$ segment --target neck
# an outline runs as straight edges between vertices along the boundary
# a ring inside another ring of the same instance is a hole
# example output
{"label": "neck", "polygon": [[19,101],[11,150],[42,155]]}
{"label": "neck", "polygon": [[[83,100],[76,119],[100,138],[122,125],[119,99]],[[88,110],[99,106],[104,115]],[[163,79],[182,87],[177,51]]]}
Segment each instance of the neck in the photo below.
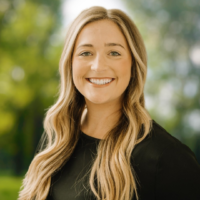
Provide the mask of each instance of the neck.
{"label": "neck", "polygon": [[86,134],[96,138],[103,139],[105,135],[116,123],[121,115],[121,103],[117,101],[104,104],[96,104],[89,102],[86,99],[86,103],[87,107],[84,113],[83,114],[82,119],[81,130]]}

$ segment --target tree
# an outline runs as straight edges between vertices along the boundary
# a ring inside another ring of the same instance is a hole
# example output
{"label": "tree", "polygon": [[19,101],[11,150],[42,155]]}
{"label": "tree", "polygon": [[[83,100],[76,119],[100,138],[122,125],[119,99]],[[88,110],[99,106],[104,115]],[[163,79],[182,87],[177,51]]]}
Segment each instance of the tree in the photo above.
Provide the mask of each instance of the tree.
{"label": "tree", "polygon": [[127,7],[129,8],[130,14],[141,32],[147,48],[149,62],[148,63],[148,73],[147,84],[145,89],[147,102],[147,106],[153,118],[166,128],[173,135],[189,146],[196,154],[197,158],[200,158],[197,141],[200,141],[200,88],[200,83],[199,79],[200,75],[200,45],[199,41],[200,23],[200,2],[197,0],[189,0],[183,1],[179,0],[173,1],[172,0],[166,1],[152,0],[144,1],[126,0]]}
{"label": "tree", "polygon": [[33,157],[38,141],[43,131],[43,119],[45,114],[45,110],[52,104],[58,90],[58,64],[61,52],[61,46],[58,33],[61,25],[61,18],[59,14],[60,5],[60,1],[54,0],[49,1],[47,0],[13,1],[1,0],[0,17],[0,52],[1,56],[0,63],[0,89],[1,87],[0,96],[1,102],[0,119],[0,157],[1,159],[0,168],[5,169],[14,170],[14,174],[22,174],[23,170],[27,170],[28,165]]}

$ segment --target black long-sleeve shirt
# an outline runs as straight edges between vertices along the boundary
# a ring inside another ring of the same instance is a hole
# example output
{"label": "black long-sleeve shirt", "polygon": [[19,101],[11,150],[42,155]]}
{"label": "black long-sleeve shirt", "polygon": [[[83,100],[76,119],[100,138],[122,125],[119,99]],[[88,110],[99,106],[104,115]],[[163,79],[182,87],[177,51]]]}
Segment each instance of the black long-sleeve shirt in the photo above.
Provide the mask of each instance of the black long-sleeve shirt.
{"label": "black long-sleeve shirt", "polygon": [[[139,196],[139,200],[200,200],[200,166],[197,161],[193,152],[188,147],[172,136],[169,133],[153,120],[153,127],[150,133],[141,143],[137,144],[132,153],[131,162],[139,182],[137,184]],[[91,191],[88,183],[89,177],[89,170],[94,160],[97,150],[97,146],[100,140],[96,138],[89,136],[82,132],[81,131],[80,138],[74,151],[69,160],[56,175],[53,175],[49,194],[46,200],[95,200],[94,196]],[[136,200],[134,196],[132,200]]]}

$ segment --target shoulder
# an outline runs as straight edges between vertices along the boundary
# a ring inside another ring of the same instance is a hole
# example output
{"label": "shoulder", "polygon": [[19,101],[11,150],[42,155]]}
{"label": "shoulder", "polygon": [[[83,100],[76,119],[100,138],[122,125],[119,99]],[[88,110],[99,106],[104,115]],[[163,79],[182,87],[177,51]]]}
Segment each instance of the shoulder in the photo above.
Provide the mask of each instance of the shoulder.
{"label": "shoulder", "polygon": [[[155,170],[155,188],[156,194],[155,194],[158,199],[190,199],[196,200],[200,199],[200,166],[197,161],[195,156],[191,149],[169,134],[163,129],[157,125],[157,132],[160,128],[160,131],[156,134],[158,139],[155,139],[155,144],[157,140],[162,143],[165,147],[160,151]],[[165,141],[161,142],[163,138]],[[159,150],[160,148],[156,149]],[[167,193],[166,191],[167,188]]]}
{"label": "shoulder", "polygon": [[[160,126],[157,122],[153,121],[152,129],[149,134],[141,143],[137,144],[132,153],[132,165],[142,189],[141,193],[151,195],[159,199],[166,200],[164,199],[186,199],[181,197],[185,195],[188,199],[193,192],[193,199],[196,200],[200,195],[199,189],[200,183],[200,167],[193,152],[184,144],[167,132],[164,128]],[[169,195],[175,196],[173,198]]]}
{"label": "shoulder", "polygon": [[166,157],[167,159],[167,155],[169,155],[174,156],[173,151],[180,152],[178,153],[185,152],[182,154],[188,154],[193,157],[194,155],[192,151],[185,145],[166,131],[166,130],[155,121],[153,119],[152,124],[152,129],[143,141],[137,144],[133,150],[131,158],[132,160],[133,167],[138,168],[138,173],[142,173],[142,177],[146,172],[149,176],[151,174],[152,178],[155,177],[156,170],[159,162],[160,162],[161,158]]}
{"label": "shoulder", "polygon": [[147,136],[141,143],[137,144],[132,154],[133,157],[137,157],[137,154],[141,154],[144,155],[146,151],[148,155],[150,154],[155,156],[158,159],[165,151],[165,154],[169,153],[169,155],[172,151],[172,149],[177,152],[184,154],[185,153],[195,158],[195,156],[191,149],[176,138],[169,133],[161,126],[154,120],[153,120],[152,124],[152,128],[151,130]]}

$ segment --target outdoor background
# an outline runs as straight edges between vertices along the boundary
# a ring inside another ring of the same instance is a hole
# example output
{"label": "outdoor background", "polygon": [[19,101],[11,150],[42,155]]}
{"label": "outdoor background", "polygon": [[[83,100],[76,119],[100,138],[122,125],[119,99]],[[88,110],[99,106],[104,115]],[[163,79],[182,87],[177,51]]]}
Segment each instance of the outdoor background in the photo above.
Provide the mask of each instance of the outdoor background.
{"label": "outdoor background", "polygon": [[152,117],[171,134],[190,147],[195,154],[200,164],[200,0],[170,0],[166,1],[154,0],[69,0],[64,1],[54,0],[0,0],[0,200],[13,200],[17,199],[19,189],[23,177],[28,168],[43,130],[43,121],[46,110],[56,101],[59,83],[58,66],[67,26],[78,14],[82,10],[94,5],[99,5],[109,8],[119,8],[125,11],[134,21],[142,34],[148,53],[148,76],[145,89],[146,105]]}

